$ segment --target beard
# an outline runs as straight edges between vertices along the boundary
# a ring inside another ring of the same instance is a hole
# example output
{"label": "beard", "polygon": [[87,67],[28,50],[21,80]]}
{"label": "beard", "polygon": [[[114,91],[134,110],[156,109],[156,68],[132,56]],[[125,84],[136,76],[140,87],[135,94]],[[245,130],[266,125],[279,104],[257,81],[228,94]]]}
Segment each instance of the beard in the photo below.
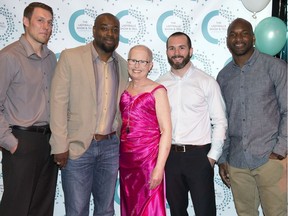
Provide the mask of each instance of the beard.
{"label": "beard", "polygon": [[111,53],[112,52],[116,49],[116,45],[111,46],[107,46],[103,43],[100,43],[99,45],[99,49],[100,48],[107,53]]}
{"label": "beard", "polygon": [[[177,55],[173,56],[170,58],[168,56],[168,61],[171,67],[175,69],[181,69],[183,68],[189,63],[191,56],[189,56],[189,53],[188,55],[184,57],[184,56]],[[181,58],[183,59],[182,62],[178,62],[174,63],[173,60],[175,58]]]}
{"label": "beard", "polygon": [[100,46],[99,47],[104,51],[108,53],[112,52],[116,49],[116,45],[112,46],[107,46],[104,44],[100,44]]}
{"label": "beard", "polygon": [[116,47],[117,49],[117,44],[111,45],[109,45],[109,46],[102,42],[103,41],[95,40],[96,46],[100,48],[102,50],[107,53],[111,53],[111,52],[115,51]]}

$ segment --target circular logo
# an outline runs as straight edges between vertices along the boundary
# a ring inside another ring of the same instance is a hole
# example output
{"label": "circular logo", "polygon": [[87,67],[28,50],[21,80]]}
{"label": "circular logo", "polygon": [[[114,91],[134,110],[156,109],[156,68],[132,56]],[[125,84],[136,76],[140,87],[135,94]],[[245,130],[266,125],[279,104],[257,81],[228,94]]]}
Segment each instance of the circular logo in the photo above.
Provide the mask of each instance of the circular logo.
{"label": "circular logo", "polygon": [[165,44],[169,35],[175,32],[182,31],[188,34],[189,36],[191,29],[190,17],[183,11],[181,10],[169,10],[171,11],[166,11],[166,12],[159,16],[157,23],[157,33],[159,37]]}
{"label": "circular logo", "polygon": [[[97,15],[97,12],[93,10],[89,9],[84,9],[76,11],[71,15],[71,16],[69,20],[69,30],[72,37],[77,41],[82,43],[86,43],[91,41],[92,39],[92,29],[94,21],[94,19]],[[92,19],[93,20],[88,20],[90,19]]]}
{"label": "circular logo", "polygon": [[[205,39],[209,42],[214,44],[218,44],[218,40],[219,39],[212,37],[208,30],[208,25],[210,20],[214,17],[219,15],[219,11],[217,10],[213,10],[215,11],[212,11],[206,15],[207,16],[203,19],[202,26],[202,33]],[[214,29],[219,29],[216,26],[218,25],[214,26]],[[211,28],[213,29],[213,25]]]}
{"label": "circular logo", "polygon": [[120,42],[127,44],[139,44],[144,36],[146,32],[146,26],[145,17],[141,12],[136,10],[131,9],[129,10],[124,10],[119,12],[116,16],[120,21],[121,18],[121,27]]}
{"label": "circular logo", "polygon": [[209,13],[204,17],[201,28],[203,36],[209,43],[216,44],[226,44],[225,36],[230,21],[234,19],[234,15],[230,11],[223,9],[219,10],[214,10]]}

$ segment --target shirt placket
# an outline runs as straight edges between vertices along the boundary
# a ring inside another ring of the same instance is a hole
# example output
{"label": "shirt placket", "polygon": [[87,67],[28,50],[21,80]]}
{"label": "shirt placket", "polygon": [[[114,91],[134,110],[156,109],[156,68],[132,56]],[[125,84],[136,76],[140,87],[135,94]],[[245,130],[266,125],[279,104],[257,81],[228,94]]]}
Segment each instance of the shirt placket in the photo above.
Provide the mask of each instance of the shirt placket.
{"label": "shirt placket", "polygon": [[103,132],[105,129],[105,119],[107,118],[108,102],[108,92],[109,88],[108,71],[108,65],[105,61],[104,64],[104,81],[103,98],[103,102],[102,113],[101,118],[99,122],[99,133],[103,133]]}
{"label": "shirt placket", "polygon": [[245,153],[248,147],[247,132],[247,120],[245,100],[246,96],[245,89],[245,71],[243,70],[241,70],[240,81],[240,96],[241,102],[240,100],[241,114],[242,131],[242,135],[243,149]]}

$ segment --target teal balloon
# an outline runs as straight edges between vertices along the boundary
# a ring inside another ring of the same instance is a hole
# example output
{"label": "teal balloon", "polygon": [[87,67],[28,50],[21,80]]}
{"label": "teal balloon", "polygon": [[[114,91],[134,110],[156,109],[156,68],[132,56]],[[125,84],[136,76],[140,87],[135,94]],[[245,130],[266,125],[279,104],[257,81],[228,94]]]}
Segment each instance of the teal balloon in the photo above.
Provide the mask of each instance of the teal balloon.
{"label": "teal balloon", "polygon": [[284,46],[286,42],[286,36],[287,28],[285,23],[280,19],[276,17],[268,17],[259,22],[255,28],[254,34],[256,39],[255,46],[259,51],[273,56],[280,52]]}

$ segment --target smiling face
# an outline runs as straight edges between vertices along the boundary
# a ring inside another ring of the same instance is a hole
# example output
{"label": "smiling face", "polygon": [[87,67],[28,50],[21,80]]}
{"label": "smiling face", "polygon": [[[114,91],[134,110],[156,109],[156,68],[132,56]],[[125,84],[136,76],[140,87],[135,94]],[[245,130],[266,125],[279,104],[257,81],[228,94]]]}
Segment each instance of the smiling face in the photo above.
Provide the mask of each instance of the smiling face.
{"label": "smiling face", "polygon": [[36,46],[41,45],[47,43],[51,35],[53,22],[53,17],[51,13],[49,11],[39,7],[35,7],[37,8],[34,8],[33,12],[30,18],[24,16],[23,21],[23,22],[25,29],[25,36],[28,41],[33,45],[31,46]]}
{"label": "smiling face", "polygon": [[190,47],[189,46],[187,39],[185,35],[177,35],[170,37],[167,42],[167,48],[166,52],[169,64],[170,64],[172,68],[176,69],[176,70],[184,68],[190,61],[190,59],[192,55],[193,49]]}
{"label": "smiling face", "polygon": [[111,53],[117,48],[119,43],[120,25],[119,21],[114,15],[106,13],[107,14],[102,14],[97,17],[94,24],[93,29],[94,45],[95,47],[99,53]]}
{"label": "smiling face", "polygon": [[145,46],[139,45],[137,45],[130,49],[128,56],[128,73],[132,80],[135,79],[141,79],[146,78],[149,72],[152,68],[153,67],[152,58],[152,53],[150,49]]}
{"label": "smiling face", "polygon": [[229,49],[233,57],[239,57],[243,56],[248,58],[252,55],[254,48],[255,38],[253,32],[253,30],[251,24],[247,21],[243,19],[239,18],[239,19],[234,20],[230,25],[227,31],[227,37],[226,42]]}

